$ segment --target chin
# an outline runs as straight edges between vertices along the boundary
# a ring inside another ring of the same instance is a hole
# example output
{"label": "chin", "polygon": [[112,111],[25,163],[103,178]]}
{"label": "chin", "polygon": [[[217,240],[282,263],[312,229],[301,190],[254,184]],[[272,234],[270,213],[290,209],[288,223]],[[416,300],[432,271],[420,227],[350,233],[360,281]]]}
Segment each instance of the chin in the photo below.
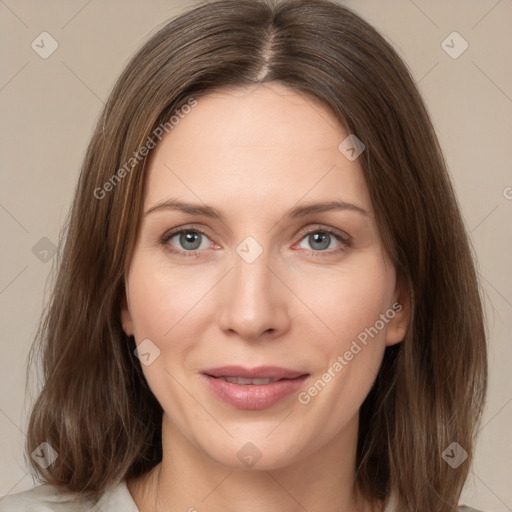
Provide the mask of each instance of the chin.
{"label": "chin", "polygon": [[258,470],[267,471],[280,469],[296,462],[300,458],[301,453],[297,448],[298,444],[288,434],[286,443],[267,435],[268,431],[258,439],[254,437],[246,436],[227,440],[223,443],[219,443],[218,440],[206,441],[200,448],[207,456],[217,463],[233,470]]}

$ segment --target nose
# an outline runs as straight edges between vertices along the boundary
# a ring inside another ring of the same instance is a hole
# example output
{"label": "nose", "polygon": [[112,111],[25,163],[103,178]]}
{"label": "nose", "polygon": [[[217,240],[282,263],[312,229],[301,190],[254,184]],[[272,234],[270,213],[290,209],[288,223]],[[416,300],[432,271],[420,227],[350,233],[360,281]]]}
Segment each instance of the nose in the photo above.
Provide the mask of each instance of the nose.
{"label": "nose", "polygon": [[273,339],[282,335],[290,326],[290,317],[289,310],[292,293],[283,283],[284,279],[273,268],[265,251],[254,261],[249,263],[237,254],[234,255],[234,261],[232,269],[223,281],[220,290],[218,316],[218,323],[223,332],[237,335],[247,341],[256,341],[266,339]]}

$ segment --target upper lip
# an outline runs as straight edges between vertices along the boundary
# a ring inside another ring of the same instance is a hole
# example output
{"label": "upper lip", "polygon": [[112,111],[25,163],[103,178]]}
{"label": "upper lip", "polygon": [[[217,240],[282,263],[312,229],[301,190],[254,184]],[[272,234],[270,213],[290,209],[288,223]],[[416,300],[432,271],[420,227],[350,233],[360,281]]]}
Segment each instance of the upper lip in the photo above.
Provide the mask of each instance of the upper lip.
{"label": "upper lip", "polygon": [[302,376],[307,375],[307,373],[274,366],[260,366],[252,368],[246,368],[239,366],[230,365],[221,367],[206,369],[202,371],[202,373],[213,377],[239,377],[249,379],[265,379],[269,378],[274,380],[287,379],[293,379]]}

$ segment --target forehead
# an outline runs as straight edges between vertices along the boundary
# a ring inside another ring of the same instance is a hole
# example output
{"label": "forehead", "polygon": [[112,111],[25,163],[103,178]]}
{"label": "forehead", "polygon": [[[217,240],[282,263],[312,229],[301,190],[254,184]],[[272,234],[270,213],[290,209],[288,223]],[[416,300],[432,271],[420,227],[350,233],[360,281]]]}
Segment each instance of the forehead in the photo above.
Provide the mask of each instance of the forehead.
{"label": "forehead", "polygon": [[147,171],[145,206],[150,206],[169,196],[208,203],[220,209],[237,205],[255,213],[266,207],[291,206],[301,200],[342,200],[356,202],[367,210],[371,211],[371,204],[361,168],[357,160],[349,161],[337,147],[349,135],[330,110],[316,99],[281,85],[272,84],[263,86],[230,88],[213,92],[197,99],[197,105],[184,114],[153,151]]}

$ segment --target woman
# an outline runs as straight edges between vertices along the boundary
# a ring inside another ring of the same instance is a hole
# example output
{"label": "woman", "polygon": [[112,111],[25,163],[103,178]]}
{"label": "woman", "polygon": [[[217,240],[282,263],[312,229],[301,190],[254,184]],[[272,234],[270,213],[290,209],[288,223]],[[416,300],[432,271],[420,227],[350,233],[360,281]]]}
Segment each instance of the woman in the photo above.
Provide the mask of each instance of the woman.
{"label": "woman", "polygon": [[163,27],[132,59],[115,86],[89,144],[72,208],[51,303],[37,335],[45,372],[44,386],[31,414],[27,439],[28,460],[46,485],[2,499],[0,510],[152,511],[205,510],[445,512],[457,510],[459,497],[469,470],[486,388],[486,341],[476,273],[463,223],[431,122],[408,70],[386,40],[349,9],[325,0],[246,1],[224,0],[203,4]]}

